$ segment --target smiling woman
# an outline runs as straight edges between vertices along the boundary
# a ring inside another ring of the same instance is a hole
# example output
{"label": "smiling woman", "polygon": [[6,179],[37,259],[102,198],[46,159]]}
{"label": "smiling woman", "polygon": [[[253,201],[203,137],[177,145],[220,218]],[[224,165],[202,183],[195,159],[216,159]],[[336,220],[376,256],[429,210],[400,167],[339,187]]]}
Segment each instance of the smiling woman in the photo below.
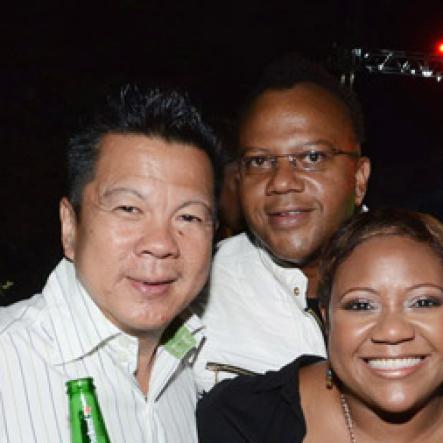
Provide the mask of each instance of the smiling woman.
{"label": "smiling woman", "polygon": [[220,384],[200,402],[198,413],[201,442],[324,442],[333,440],[343,442],[443,442],[443,341],[443,226],[430,216],[401,210],[381,209],[357,215],[337,232],[323,253],[319,291],[327,329],[328,361],[319,361],[317,357],[303,356],[279,371],[256,377],[241,377]]}

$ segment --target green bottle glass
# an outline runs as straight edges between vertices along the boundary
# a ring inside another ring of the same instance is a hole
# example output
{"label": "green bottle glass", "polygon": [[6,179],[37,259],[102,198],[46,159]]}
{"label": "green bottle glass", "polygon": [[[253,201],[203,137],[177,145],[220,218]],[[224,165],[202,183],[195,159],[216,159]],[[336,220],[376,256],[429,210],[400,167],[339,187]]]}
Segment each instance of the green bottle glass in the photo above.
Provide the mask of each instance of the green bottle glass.
{"label": "green bottle glass", "polygon": [[92,377],[67,381],[66,383],[69,400],[69,408],[71,431],[71,443],[110,443],[105,424],[101,412],[95,392],[95,388]]}

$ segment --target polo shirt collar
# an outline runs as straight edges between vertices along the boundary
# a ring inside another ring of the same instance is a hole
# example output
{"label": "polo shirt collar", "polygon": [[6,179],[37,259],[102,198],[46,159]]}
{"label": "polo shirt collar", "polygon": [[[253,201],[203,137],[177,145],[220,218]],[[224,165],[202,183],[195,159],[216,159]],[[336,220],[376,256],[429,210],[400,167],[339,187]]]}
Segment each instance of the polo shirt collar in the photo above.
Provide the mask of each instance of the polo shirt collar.
{"label": "polo shirt collar", "polygon": [[285,289],[285,293],[291,294],[296,303],[302,311],[306,309],[307,305],[306,296],[308,280],[304,273],[298,267],[284,267],[279,265],[274,261],[269,252],[260,245],[256,245],[259,256],[263,264],[283,287]]}
{"label": "polo shirt collar", "polygon": [[61,364],[76,360],[93,351],[112,338],[123,333],[107,319],[88,294],[77,278],[74,265],[69,260],[63,259],[51,274],[43,291],[43,295],[48,301],[48,306],[51,311],[50,316],[52,323],[50,330],[53,328],[57,330],[58,341],[53,351],[52,360],[53,364]]}
{"label": "polo shirt collar", "polygon": [[[52,363],[56,365],[74,361],[94,351],[108,342],[115,339],[131,349],[131,354],[136,355],[138,350],[138,339],[121,331],[113,323],[109,321],[90,296],[77,278],[74,265],[69,260],[63,259],[51,274],[43,291],[44,296],[48,301],[48,308],[52,325],[45,325],[45,331],[57,330],[63,332],[55,334],[57,338],[51,357]],[[190,354],[192,350],[198,347],[202,339],[202,324],[197,316],[187,312],[181,316],[184,323],[178,330],[179,334],[175,333],[160,346],[179,360]]]}

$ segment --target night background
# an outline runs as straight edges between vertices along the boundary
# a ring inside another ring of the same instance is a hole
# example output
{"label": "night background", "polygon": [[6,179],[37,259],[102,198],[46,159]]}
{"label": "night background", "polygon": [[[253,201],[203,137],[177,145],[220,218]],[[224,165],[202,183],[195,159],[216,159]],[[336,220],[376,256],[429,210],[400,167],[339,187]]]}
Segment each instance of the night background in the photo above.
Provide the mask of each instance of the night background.
{"label": "night background", "polygon": [[[286,52],[297,51],[316,61],[334,60],[334,45],[345,48],[390,49],[433,53],[437,39],[443,39],[443,0],[403,1],[396,0],[292,1],[183,1],[134,0],[81,2],[72,0],[43,1],[28,5],[20,1],[14,6],[2,6],[0,75],[2,96],[1,116],[0,259],[0,305],[29,296],[40,289],[50,271],[60,258],[58,211],[58,201],[65,191],[64,149],[68,136],[97,97],[113,86],[133,80],[143,84],[172,84],[187,89],[205,110],[220,120],[233,117],[249,88],[253,85],[264,65]],[[443,83],[432,79],[374,74],[358,72],[354,86],[366,116],[367,140],[364,150],[374,164],[366,202],[369,206],[394,205],[430,212],[443,220],[443,140]]]}

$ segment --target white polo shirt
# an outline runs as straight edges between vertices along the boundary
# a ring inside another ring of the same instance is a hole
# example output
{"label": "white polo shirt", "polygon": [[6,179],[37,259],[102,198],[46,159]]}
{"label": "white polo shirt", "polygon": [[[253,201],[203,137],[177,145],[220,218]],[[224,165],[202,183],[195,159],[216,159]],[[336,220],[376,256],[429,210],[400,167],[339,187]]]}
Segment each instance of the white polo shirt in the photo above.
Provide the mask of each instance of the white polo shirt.
{"label": "white polo shirt", "polygon": [[208,301],[205,307],[197,307],[201,314],[206,339],[193,366],[199,390],[208,390],[219,380],[235,376],[228,366],[226,370],[216,371],[207,369],[208,364],[226,365],[238,367],[248,371],[263,373],[269,370],[276,370],[302,354],[325,356],[326,352],[323,336],[317,318],[307,308],[306,295],[307,279],[301,270],[294,268],[284,268],[276,264],[265,250],[252,243],[246,234],[241,234],[221,242],[213,263]]}

